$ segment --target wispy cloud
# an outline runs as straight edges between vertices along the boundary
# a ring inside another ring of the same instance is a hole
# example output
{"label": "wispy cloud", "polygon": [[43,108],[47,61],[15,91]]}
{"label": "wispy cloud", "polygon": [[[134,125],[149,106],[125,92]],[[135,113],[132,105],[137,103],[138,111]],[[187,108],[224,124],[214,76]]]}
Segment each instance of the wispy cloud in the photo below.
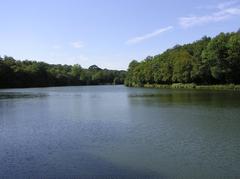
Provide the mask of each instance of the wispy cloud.
{"label": "wispy cloud", "polygon": [[60,49],[62,47],[59,45],[53,45],[52,48],[55,49]]}
{"label": "wispy cloud", "polygon": [[74,41],[76,42],[71,42],[70,45],[74,48],[79,49],[84,47],[84,43],[81,41]]}
{"label": "wispy cloud", "polygon": [[239,2],[239,0],[233,0],[231,1],[223,2],[217,5],[218,10],[219,9],[223,9],[231,7],[234,5],[238,4]]}
{"label": "wispy cloud", "polygon": [[89,61],[89,58],[87,56],[83,55],[80,55],[76,56],[68,57],[66,60],[69,62],[67,63],[74,64],[84,64]]}
{"label": "wispy cloud", "polygon": [[127,41],[126,44],[130,45],[131,44],[136,44],[148,39],[152,38],[161,34],[174,28],[172,27],[174,26],[167,26],[169,27],[162,28],[155,31],[151,33],[146,34],[142,36],[132,38]]}
{"label": "wispy cloud", "polygon": [[216,5],[215,3],[215,5],[213,4],[202,5],[195,7],[198,9],[205,10],[203,9],[208,10],[224,9],[230,7],[239,3],[239,0],[229,0],[231,1],[223,2],[222,2]]}
{"label": "wispy cloud", "polygon": [[57,63],[62,64],[69,64],[73,65],[74,64],[79,64],[84,66],[87,67],[90,65],[91,61],[90,62],[89,57],[84,54],[73,55],[66,52],[67,51],[62,51],[58,52],[55,51],[51,52],[43,59],[48,59],[48,62],[55,64]]}
{"label": "wispy cloud", "polygon": [[230,1],[223,3],[221,3],[215,6],[215,12],[213,12],[209,14],[201,16],[194,15],[192,16],[183,17],[179,18],[179,23],[181,27],[185,28],[189,28],[189,27],[202,25],[213,22],[217,22],[229,19],[235,16],[239,16],[240,14],[240,6],[239,1],[235,0],[237,1]]}

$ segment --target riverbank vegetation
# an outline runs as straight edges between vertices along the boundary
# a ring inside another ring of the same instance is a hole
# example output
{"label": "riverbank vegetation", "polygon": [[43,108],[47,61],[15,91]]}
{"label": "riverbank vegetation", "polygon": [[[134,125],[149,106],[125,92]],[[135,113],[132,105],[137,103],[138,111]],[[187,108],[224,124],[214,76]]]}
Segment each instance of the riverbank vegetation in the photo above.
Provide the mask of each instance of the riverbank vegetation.
{"label": "riverbank vegetation", "polygon": [[193,83],[189,84],[177,83],[175,83],[170,85],[164,84],[144,84],[143,87],[148,88],[159,88],[176,89],[195,89],[212,90],[227,90],[236,91],[240,91],[240,85],[229,84],[221,85],[197,85]]}
{"label": "riverbank vegetation", "polygon": [[194,42],[190,44],[182,45],[177,45],[161,54],[153,57],[148,57],[140,62],[134,60],[130,63],[125,81],[125,85],[139,87],[160,87],[183,88],[220,89],[240,89],[236,84],[240,84],[240,32],[234,32],[232,33],[221,33],[214,38],[204,37],[200,40]]}
{"label": "riverbank vegetation", "polygon": [[58,86],[81,85],[89,85],[112,84],[123,84],[125,78],[126,72],[114,70],[102,69],[95,65],[90,66],[87,70],[78,65],[56,65],[48,64],[43,62],[29,61],[28,60],[22,61],[16,60],[11,57],[6,56],[2,58],[0,56],[0,88],[25,87],[35,87]]}
{"label": "riverbank vegetation", "polygon": [[224,89],[239,90],[240,78],[240,32],[222,33],[213,38],[207,37],[206,36],[201,39],[190,44],[181,45],[177,45],[161,54],[152,57],[150,56],[140,62],[133,60],[129,65],[128,71],[122,71],[102,69],[95,65],[90,66],[87,70],[78,65],[55,65],[42,62],[32,61],[27,60],[21,61],[8,56],[0,57],[0,88],[23,87],[38,87],[53,86],[88,85],[115,84],[121,84],[125,83],[126,86],[135,87],[179,88],[198,89]]}

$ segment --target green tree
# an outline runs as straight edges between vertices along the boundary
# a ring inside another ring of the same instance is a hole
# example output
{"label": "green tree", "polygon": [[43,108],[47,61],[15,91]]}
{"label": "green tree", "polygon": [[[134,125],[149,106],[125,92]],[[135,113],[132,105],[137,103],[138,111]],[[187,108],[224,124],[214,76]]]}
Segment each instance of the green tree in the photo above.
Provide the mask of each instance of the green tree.
{"label": "green tree", "polygon": [[181,50],[176,54],[177,56],[177,60],[175,60],[173,67],[173,73],[172,80],[173,82],[188,83],[192,82],[191,76],[192,68],[193,65],[191,64],[193,63],[192,56],[185,50]]}
{"label": "green tree", "polygon": [[153,57],[149,56],[140,62],[134,61],[130,62],[125,81],[125,84],[129,86],[141,86],[148,83],[168,84],[177,83],[186,83],[209,84],[240,83],[240,46],[239,33],[221,33],[212,39],[205,36],[201,39],[190,44],[181,45],[177,45],[172,48],[167,50],[161,54],[157,55]]}
{"label": "green tree", "polygon": [[228,50],[227,60],[228,62],[228,70],[229,68],[227,75],[227,82],[232,83],[240,83],[240,48],[240,34],[238,33],[233,35],[232,35],[229,40],[227,44]]}

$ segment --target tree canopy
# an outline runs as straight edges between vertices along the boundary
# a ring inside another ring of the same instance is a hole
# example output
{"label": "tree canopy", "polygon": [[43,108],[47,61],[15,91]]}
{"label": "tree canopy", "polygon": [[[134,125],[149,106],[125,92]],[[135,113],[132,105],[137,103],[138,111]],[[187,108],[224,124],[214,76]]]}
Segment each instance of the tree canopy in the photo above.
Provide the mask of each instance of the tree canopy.
{"label": "tree canopy", "polygon": [[162,84],[185,83],[208,84],[227,84],[231,83],[238,84],[240,83],[240,32],[232,33],[221,33],[212,39],[206,36],[201,39],[190,44],[181,45],[177,45],[161,54],[153,57],[148,57],[139,63],[135,60],[130,63],[125,81],[126,86],[142,86],[145,84]]}
{"label": "tree canopy", "polygon": [[106,69],[102,69],[95,65],[90,66],[89,69],[83,69],[79,64],[73,65],[54,65],[41,62],[25,60],[23,61],[16,60],[11,57],[5,56],[0,58],[0,88],[15,87],[34,87],[55,86],[78,85],[88,85],[111,84],[123,84],[126,73],[125,71],[110,70]]}
{"label": "tree canopy", "polygon": [[21,61],[8,56],[0,57],[0,88],[13,87],[28,87],[51,86],[80,85],[116,84],[123,84],[124,81],[127,86],[142,86],[145,84],[164,84],[183,83],[208,84],[240,84],[240,33],[239,32],[225,33],[221,33],[213,38],[207,37],[205,36],[201,39],[192,43],[183,45],[176,45],[172,48],[167,50],[163,53],[155,56],[149,56],[140,62],[133,60],[129,65],[127,72],[114,70],[102,69],[96,65],[92,65],[87,69],[82,68],[79,64],[71,65],[55,65],[42,62],[32,61],[27,60]]}

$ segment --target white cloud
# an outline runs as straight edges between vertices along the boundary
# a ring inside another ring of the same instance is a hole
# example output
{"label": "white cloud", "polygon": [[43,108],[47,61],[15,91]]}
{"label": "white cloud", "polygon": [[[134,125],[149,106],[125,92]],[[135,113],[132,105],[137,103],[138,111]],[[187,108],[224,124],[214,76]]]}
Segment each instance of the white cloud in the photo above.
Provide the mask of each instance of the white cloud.
{"label": "white cloud", "polygon": [[231,0],[233,1],[224,2],[217,5],[217,8],[220,9],[224,9],[229,7],[233,7],[231,6],[235,5],[239,3],[239,0]]}
{"label": "white cloud", "polygon": [[227,8],[239,3],[239,0],[230,0],[232,1],[223,2],[216,5],[215,3],[215,5],[213,4],[201,5],[195,8],[203,10],[205,9],[206,10],[212,10],[221,9],[219,10]]}
{"label": "white cloud", "polygon": [[74,48],[79,49],[84,47],[84,43],[81,41],[76,41],[69,44]]}
{"label": "white cloud", "polygon": [[52,48],[55,49],[60,49],[62,47],[59,45],[53,45]]}
{"label": "white cloud", "polygon": [[89,58],[87,56],[83,55],[77,55],[79,56],[68,57],[67,59],[68,63],[73,64],[81,64],[79,65],[84,64],[89,61]]}
{"label": "white cloud", "polygon": [[164,32],[168,31],[174,28],[171,26],[167,26],[169,27],[159,29],[151,33],[146,34],[142,36],[136,37],[133,38],[128,40],[126,43],[127,44],[134,44],[139,43],[145,40],[152,38],[161,34]]}
{"label": "white cloud", "polygon": [[185,28],[189,28],[189,27],[202,25],[213,22],[217,22],[229,19],[235,16],[239,16],[240,14],[240,7],[237,3],[240,1],[230,1],[228,2],[219,4],[215,7],[216,11],[207,15],[200,16],[192,15],[194,16],[183,17],[179,18],[179,23],[181,27]]}
{"label": "white cloud", "polygon": [[48,56],[41,58],[44,59],[49,59],[47,60],[49,63],[56,64],[67,64],[71,65],[75,64],[79,64],[84,67],[88,67],[91,62],[89,59],[89,57],[84,54],[74,55],[70,54],[65,51],[59,51],[58,53],[55,51],[52,52],[47,55]]}

